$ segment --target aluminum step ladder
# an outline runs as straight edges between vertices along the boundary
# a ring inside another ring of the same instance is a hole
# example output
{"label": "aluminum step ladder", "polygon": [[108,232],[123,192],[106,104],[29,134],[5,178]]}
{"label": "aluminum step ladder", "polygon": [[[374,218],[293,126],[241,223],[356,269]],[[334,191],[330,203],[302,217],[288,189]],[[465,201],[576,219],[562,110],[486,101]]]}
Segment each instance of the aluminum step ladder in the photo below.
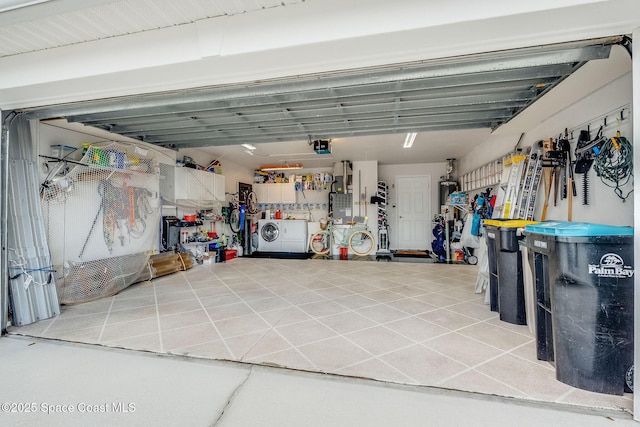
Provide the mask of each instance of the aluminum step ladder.
{"label": "aluminum step ladder", "polygon": [[527,168],[519,205],[517,219],[533,220],[536,200],[539,185],[542,175],[543,166],[542,157],[542,150],[540,146],[529,153]]}
{"label": "aluminum step ladder", "polygon": [[505,159],[503,173],[500,184],[493,213],[491,218],[498,219],[512,219],[517,212],[517,207],[518,195],[522,185],[522,181],[526,163],[527,155],[515,155]]}

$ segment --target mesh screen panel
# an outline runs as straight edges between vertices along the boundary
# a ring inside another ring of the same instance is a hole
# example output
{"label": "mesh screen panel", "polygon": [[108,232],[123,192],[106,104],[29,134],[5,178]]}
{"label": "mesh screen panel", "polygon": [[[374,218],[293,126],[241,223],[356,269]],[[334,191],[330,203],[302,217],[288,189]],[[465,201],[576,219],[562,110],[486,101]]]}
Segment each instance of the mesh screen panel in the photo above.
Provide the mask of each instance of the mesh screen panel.
{"label": "mesh screen panel", "polygon": [[56,272],[56,281],[60,303],[67,304],[85,302],[112,295],[136,282],[143,271],[148,268],[149,256],[157,246],[160,220],[159,170],[153,153],[135,146],[119,143],[86,146],[80,162],[59,162],[50,166],[51,170],[41,190],[42,205],[52,261]]}

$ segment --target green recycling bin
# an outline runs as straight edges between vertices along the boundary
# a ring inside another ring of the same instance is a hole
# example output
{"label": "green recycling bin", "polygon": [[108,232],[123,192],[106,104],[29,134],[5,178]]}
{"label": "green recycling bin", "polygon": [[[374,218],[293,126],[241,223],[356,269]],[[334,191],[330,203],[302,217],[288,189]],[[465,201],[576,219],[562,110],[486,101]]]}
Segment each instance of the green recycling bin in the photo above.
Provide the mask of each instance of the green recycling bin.
{"label": "green recycling bin", "polygon": [[[633,389],[633,333],[634,301],[633,228],[586,223],[560,222],[548,222],[525,227],[528,245],[533,252],[546,253],[547,257],[540,257],[534,268],[537,292],[539,287],[548,287],[551,322],[542,321],[542,335],[552,335],[553,343],[550,355],[547,347],[547,357],[555,360],[556,378],[560,381],[575,387],[594,392],[622,395],[624,391]],[[552,331],[544,331],[545,324]]]}

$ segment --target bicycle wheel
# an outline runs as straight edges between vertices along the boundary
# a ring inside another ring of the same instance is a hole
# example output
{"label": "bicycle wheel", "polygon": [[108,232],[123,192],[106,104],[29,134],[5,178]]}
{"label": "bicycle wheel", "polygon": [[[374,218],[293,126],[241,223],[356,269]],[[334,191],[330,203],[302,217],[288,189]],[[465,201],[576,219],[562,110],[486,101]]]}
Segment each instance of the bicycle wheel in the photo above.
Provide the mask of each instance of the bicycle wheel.
{"label": "bicycle wheel", "polygon": [[252,192],[249,192],[246,198],[246,203],[247,211],[252,215],[258,212],[258,203],[257,196],[255,192],[251,191]]}
{"label": "bicycle wheel", "polygon": [[240,220],[240,212],[238,208],[234,208],[229,215],[229,224],[232,232],[235,233],[239,232],[241,223]]}
{"label": "bicycle wheel", "polygon": [[369,231],[363,230],[360,230],[353,232],[349,238],[348,244],[351,251],[355,254],[359,256],[365,256],[370,254],[374,249],[374,241],[373,237]]}
{"label": "bicycle wheel", "polygon": [[310,247],[312,251],[316,254],[324,255],[329,253],[330,247],[330,236],[328,231],[324,230],[320,230],[313,234],[310,241]]}

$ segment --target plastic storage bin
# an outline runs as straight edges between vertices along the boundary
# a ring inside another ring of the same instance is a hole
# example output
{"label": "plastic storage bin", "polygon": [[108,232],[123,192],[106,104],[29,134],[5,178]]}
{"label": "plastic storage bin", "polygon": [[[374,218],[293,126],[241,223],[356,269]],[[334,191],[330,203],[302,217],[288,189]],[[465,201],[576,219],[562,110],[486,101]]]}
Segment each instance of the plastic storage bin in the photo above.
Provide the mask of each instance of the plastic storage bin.
{"label": "plastic storage bin", "polygon": [[526,225],[536,224],[536,222],[524,220],[485,220],[484,224],[487,228],[488,246],[491,239],[490,233],[494,233],[497,279],[497,291],[498,309],[501,320],[513,324],[526,325],[526,315],[523,278],[522,271],[522,258],[518,242],[525,237],[517,230],[522,230]]}
{"label": "plastic storage bin", "polygon": [[525,227],[528,245],[533,255],[533,266],[539,305],[543,310],[539,312],[537,338],[538,356],[544,360],[555,360],[556,378],[560,381],[575,387],[595,392],[622,395],[626,386],[631,390],[633,382],[633,303],[634,296],[633,228],[584,223],[548,222]]}

